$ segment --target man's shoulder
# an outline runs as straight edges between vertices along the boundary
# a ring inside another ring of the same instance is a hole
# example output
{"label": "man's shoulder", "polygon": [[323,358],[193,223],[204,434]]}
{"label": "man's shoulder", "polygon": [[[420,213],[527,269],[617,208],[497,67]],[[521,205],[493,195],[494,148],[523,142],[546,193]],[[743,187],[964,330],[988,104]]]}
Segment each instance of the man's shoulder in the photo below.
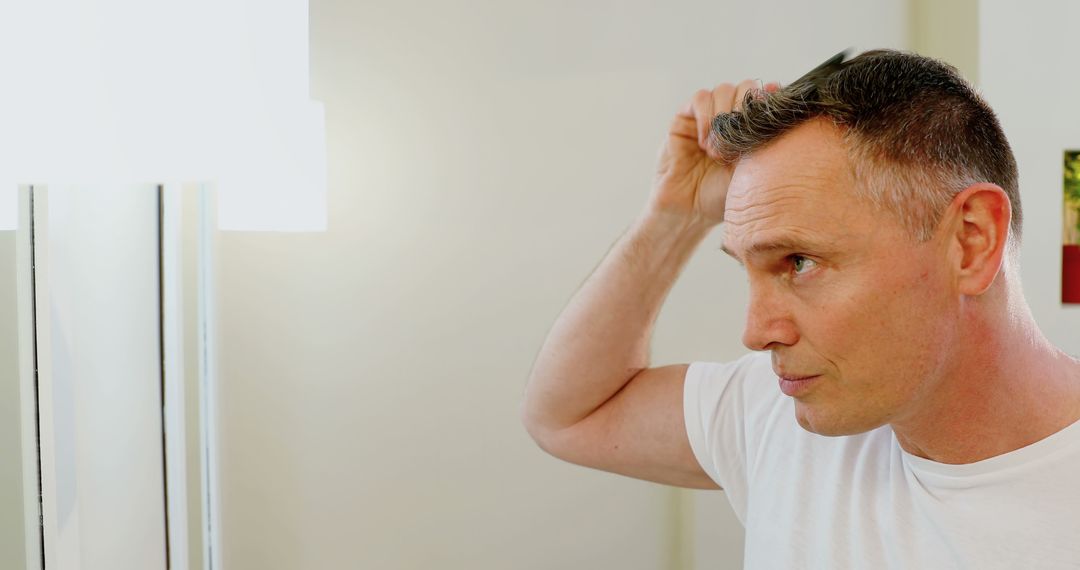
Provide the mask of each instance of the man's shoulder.
{"label": "man's shoulder", "polygon": [[723,362],[693,362],[687,372],[687,397],[696,400],[701,410],[707,410],[711,413],[725,415],[741,423],[757,424],[765,417],[780,415],[793,419],[793,410],[781,411],[785,405],[790,406],[790,401],[780,392],[775,374],[772,369],[770,353],[766,352],[750,352],[734,360]]}
{"label": "man's shoulder", "polygon": [[777,378],[772,369],[770,353],[766,352],[750,352],[733,360],[722,362],[698,361],[691,363],[687,373],[688,379],[702,384],[705,393],[713,392],[718,397],[722,391],[752,392],[757,397],[776,396],[780,394],[775,383]]}
{"label": "man's shoulder", "polygon": [[771,367],[771,357],[769,352],[749,352],[735,359],[726,361],[695,361],[690,365],[696,373],[700,374],[710,379],[715,379],[723,381],[735,376],[744,377],[775,377]]}

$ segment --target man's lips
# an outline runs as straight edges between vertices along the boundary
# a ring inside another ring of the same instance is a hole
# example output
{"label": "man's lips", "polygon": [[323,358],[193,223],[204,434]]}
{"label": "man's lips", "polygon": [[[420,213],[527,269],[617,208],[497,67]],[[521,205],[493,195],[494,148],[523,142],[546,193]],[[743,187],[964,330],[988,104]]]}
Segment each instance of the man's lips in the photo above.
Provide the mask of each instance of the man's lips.
{"label": "man's lips", "polygon": [[774,362],[773,367],[774,372],[780,379],[793,381],[797,381],[815,377],[820,375],[820,374],[796,372],[791,366],[780,366],[778,363]]}
{"label": "man's lips", "polygon": [[780,390],[786,395],[792,397],[796,397],[804,395],[810,391],[821,375],[814,375],[810,376],[804,375],[778,375]]}
{"label": "man's lips", "polygon": [[778,374],[778,377],[783,380],[790,381],[799,381],[817,377],[819,375],[804,375],[800,376],[798,375],[782,374]]}

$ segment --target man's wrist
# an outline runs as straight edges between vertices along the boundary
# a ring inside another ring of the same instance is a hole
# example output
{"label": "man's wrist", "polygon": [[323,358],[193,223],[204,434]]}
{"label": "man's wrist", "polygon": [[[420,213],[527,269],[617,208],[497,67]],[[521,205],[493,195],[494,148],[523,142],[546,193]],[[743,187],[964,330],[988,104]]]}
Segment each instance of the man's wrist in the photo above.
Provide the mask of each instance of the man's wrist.
{"label": "man's wrist", "polygon": [[674,213],[650,209],[645,209],[635,222],[638,229],[652,235],[665,235],[689,238],[698,238],[703,239],[719,223],[711,221],[699,216]]}
{"label": "man's wrist", "polygon": [[634,250],[640,255],[650,251],[652,255],[660,255],[664,263],[673,261],[680,266],[699,246],[716,224],[712,223],[705,219],[671,213],[645,210],[635,221],[627,237],[634,246]]}

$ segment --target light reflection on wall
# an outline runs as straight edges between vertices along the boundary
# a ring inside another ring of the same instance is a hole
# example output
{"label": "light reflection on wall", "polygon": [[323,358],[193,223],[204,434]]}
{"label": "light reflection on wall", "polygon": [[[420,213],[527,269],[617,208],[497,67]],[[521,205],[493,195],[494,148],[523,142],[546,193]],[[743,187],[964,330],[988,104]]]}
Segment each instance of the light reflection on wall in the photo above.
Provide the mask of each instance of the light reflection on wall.
{"label": "light reflection on wall", "polygon": [[0,97],[0,229],[14,227],[15,189],[19,183],[64,184],[207,182],[218,188],[220,228],[238,230],[321,231],[326,226],[324,123],[322,105],[310,100],[308,90],[308,0],[40,0],[0,5],[0,72],[6,86]]}

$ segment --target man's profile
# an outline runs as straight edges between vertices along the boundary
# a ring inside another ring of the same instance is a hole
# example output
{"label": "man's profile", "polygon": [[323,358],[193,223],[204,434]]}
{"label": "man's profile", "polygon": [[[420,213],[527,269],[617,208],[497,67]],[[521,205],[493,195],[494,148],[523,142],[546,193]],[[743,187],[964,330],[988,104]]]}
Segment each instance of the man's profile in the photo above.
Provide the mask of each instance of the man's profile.
{"label": "man's profile", "polygon": [[[747,81],[699,91],[675,116],[660,154],[654,189],[645,208],[562,312],[539,354],[526,389],[522,421],[541,448],[566,461],[642,479],[691,488],[724,489],[746,531],[747,568],[1080,568],[1080,362],[1053,346],[1040,332],[1022,295],[1018,254],[1022,223],[1017,170],[1012,151],[992,110],[954,68],[928,57],[876,49],[785,86]],[[696,247],[723,221],[725,250],[743,265],[751,288],[742,342],[751,352],[735,361],[649,367],[649,344],[654,321],[668,292]]]}

